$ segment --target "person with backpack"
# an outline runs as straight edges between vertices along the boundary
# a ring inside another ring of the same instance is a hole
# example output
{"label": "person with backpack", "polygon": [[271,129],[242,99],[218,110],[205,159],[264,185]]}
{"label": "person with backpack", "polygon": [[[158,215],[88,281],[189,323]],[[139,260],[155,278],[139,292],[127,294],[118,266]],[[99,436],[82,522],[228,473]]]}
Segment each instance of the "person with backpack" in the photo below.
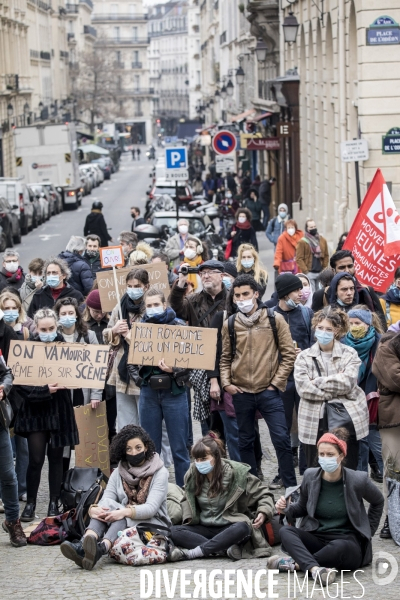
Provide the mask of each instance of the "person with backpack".
{"label": "person with backpack", "polygon": [[102,557],[108,555],[113,543],[117,540],[119,532],[144,522],[166,527],[172,525],[167,511],[168,471],[156,451],[155,445],[149,434],[141,427],[132,424],[124,427],[114,438],[110,447],[110,461],[119,465],[111,475],[103,495],[97,505],[92,505],[89,510],[90,523],[82,539],[76,542],[64,541],[60,547],[62,554],[84,570],[91,570]]}
{"label": "person with backpack", "polygon": [[[302,305],[301,301],[302,295],[302,283],[299,277],[289,273],[278,275],[275,284],[279,300],[277,305],[271,309],[276,313],[282,315],[289,327],[294,346],[295,346],[296,356],[303,350],[310,348],[313,343],[313,337],[311,325],[312,319],[314,314],[312,310]],[[284,406],[287,427],[290,433],[292,426],[294,408],[298,414],[300,398],[296,390],[293,371],[289,375],[286,391],[278,391]],[[303,474],[307,467],[306,459],[301,444],[299,466],[300,475]],[[276,489],[282,486],[282,480],[279,473],[270,484],[269,489]],[[293,456],[297,458],[298,447],[292,447]]]}
{"label": "person with backpack", "polygon": [[258,409],[268,426],[272,442],[276,451],[281,474],[285,487],[296,486],[296,478],[293,463],[289,432],[287,427],[283,403],[279,393],[285,391],[288,379],[293,368],[296,355],[288,325],[282,316],[262,306],[259,297],[258,283],[250,275],[240,275],[233,283],[231,292],[233,300],[237,305],[238,311],[225,322],[222,329],[222,353],[220,365],[221,388],[232,395],[239,431],[239,447],[242,462],[251,466],[251,474],[257,476],[257,468],[254,450],[255,428],[254,421]]}
{"label": "person with backpack", "polygon": [[305,230],[304,237],[298,243],[296,249],[296,260],[299,270],[303,273],[307,274],[311,282],[313,291],[315,291],[315,281],[322,270],[329,265],[329,252],[326,239],[320,234],[313,219],[307,219],[305,226]]}
{"label": "person with backpack", "polygon": [[285,223],[291,219],[288,210],[288,206],[282,202],[278,207],[278,215],[269,221],[266,230],[266,236],[270,242],[274,244],[274,252],[276,248],[279,236],[282,235],[285,229]]}

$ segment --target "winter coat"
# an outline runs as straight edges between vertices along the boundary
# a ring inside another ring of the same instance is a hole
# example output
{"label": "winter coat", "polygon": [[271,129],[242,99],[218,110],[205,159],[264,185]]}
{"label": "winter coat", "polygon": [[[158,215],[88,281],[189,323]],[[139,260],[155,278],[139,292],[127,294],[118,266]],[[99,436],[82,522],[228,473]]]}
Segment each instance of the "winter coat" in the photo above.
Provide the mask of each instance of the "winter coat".
{"label": "winter coat", "polygon": [[108,242],[113,238],[109,235],[104,217],[100,210],[94,209],[87,216],[84,228],[84,237],[90,234],[99,236],[101,240],[101,247],[105,247],[108,246]]}
{"label": "winter coat", "polygon": [[[172,236],[168,240],[164,250],[173,266],[174,267],[181,263],[181,253],[183,258],[183,247],[181,244],[182,239],[179,233],[177,233]],[[187,239],[187,236],[184,238]]]}
{"label": "winter coat", "polygon": [[271,219],[268,223],[266,231],[266,235],[269,240],[276,246],[278,241],[279,236],[285,231],[285,224],[287,220],[291,219],[290,215],[286,215],[285,219],[281,219],[281,217],[277,216]]}
{"label": "winter coat", "polygon": [[0,350],[1,354],[4,358],[4,359],[7,364],[10,345],[10,340],[20,340],[20,338],[16,332],[2,319],[0,321]]}
{"label": "winter coat", "polygon": [[[248,465],[228,460],[222,459],[224,470],[228,470],[229,482],[226,502],[222,517],[231,523],[247,522],[251,531],[251,539],[245,543],[242,549],[242,558],[258,558],[270,556],[272,551],[260,529],[255,529],[251,524],[259,512],[266,514],[266,521],[270,521],[275,513],[273,496],[259,479],[249,473],[250,469]],[[184,497],[182,501],[183,525],[198,525],[200,521],[200,507],[195,497],[196,481],[196,467],[193,462],[185,475]]]}
{"label": "winter coat", "polygon": [[[300,403],[298,413],[298,432],[300,441],[306,444],[315,445],[317,441],[319,423],[322,404],[328,401],[341,402],[349,414],[355,429],[357,441],[367,436],[369,432],[369,414],[365,394],[357,384],[361,361],[356,351],[352,348],[335,341],[328,370],[326,370],[325,363],[321,356],[320,348],[318,343],[303,351],[297,356],[294,368],[294,378],[297,391],[300,397]],[[315,358],[318,364],[321,375],[320,377],[314,359]]]}
{"label": "winter coat", "polygon": [[276,247],[274,261],[274,268],[279,266],[279,274],[286,271],[282,263],[286,261],[296,261],[296,248],[298,243],[304,234],[301,230],[296,230],[295,234],[292,236],[285,231],[279,236]]}
{"label": "winter coat", "polygon": [[[298,242],[296,250],[296,258],[300,273],[301,272],[307,274],[312,268],[312,262],[313,256],[310,245],[304,237]],[[329,252],[327,242],[325,238],[321,234],[319,237],[320,242],[321,256],[320,255],[321,270],[327,267],[329,263]]]}
{"label": "winter coat", "polygon": [[86,323],[90,331],[92,331],[96,336],[97,340],[100,345],[104,344],[103,334],[104,330],[108,327],[109,319],[108,315],[101,320],[102,321],[97,321],[91,317]]}
{"label": "winter coat", "polygon": [[[39,309],[44,308],[53,308],[56,302],[53,297],[49,286],[44,286],[35,292],[28,311],[28,316],[32,318]],[[84,302],[83,294],[70,285],[68,283],[61,291],[57,299],[61,299],[67,297],[71,297],[76,299],[79,305]]]}
{"label": "winter coat", "polygon": [[[176,313],[177,317],[187,322],[189,326],[202,327],[210,327],[212,318],[216,312],[224,310],[227,296],[228,294],[226,289],[223,285],[222,291],[214,298],[204,290],[203,291],[186,296],[186,287],[180,288],[177,284],[173,284],[169,298],[169,303],[171,307]],[[213,305],[214,307],[202,321],[202,317]]]}
{"label": "winter coat", "polygon": [[59,258],[60,258],[66,261],[71,271],[71,276],[68,281],[70,285],[83,294],[83,296],[87,296],[92,289],[94,278],[92,271],[86,260],[85,260],[78,254],[65,251],[59,254]]}
{"label": "winter coat", "polygon": [[182,505],[181,503],[184,497],[184,493],[182,489],[177,485],[173,483],[168,483],[167,503],[167,507],[168,515],[173,525],[182,524]]}
{"label": "winter coat", "polygon": [[93,281],[95,278],[96,273],[106,269],[102,269],[101,264],[100,256],[98,256],[94,258],[87,256],[85,252],[82,256],[82,258],[88,265],[92,273]]}
{"label": "winter coat", "polygon": [[[384,502],[383,495],[377,487],[369,478],[368,473],[342,467],[343,483],[345,502],[349,519],[353,527],[363,537],[361,545],[363,556],[362,567],[372,562],[372,548],[371,539],[376,532],[382,515]],[[303,477],[298,502],[290,504],[285,513],[288,523],[294,526],[296,518],[302,518],[299,529],[312,533],[318,529],[319,521],[314,517],[320,493],[322,469],[318,467],[307,469]],[[363,500],[369,504],[367,514]]]}
{"label": "winter coat", "polygon": [[[232,249],[230,258],[234,258],[237,257],[238,251],[239,246],[244,243],[248,244],[252,244],[258,252],[258,243],[255,230],[252,226],[247,229],[239,228],[235,223],[232,227],[228,233],[227,238],[228,240],[232,240]],[[236,235],[234,235],[232,239],[231,232],[236,231]]]}
{"label": "winter coat", "polygon": [[259,189],[259,199],[260,203],[269,206],[269,205],[271,201],[271,185],[269,181],[265,180],[260,184]]}
{"label": "winter coat", "polygon": [[17,273],[15,273],[10,276],[6,276],[6,271],[3,267],[0,271],[0,294],[6,287],[10,287],[16,290],[19,290],[23,284],[25,280],[25,276],[21,267],[20,268],[20,276],[17,280]]}
{"label": "winter coat", "polygon": [[29,307],[34,295],[37,290],[36,286],[33,282],[28,279],[26,277],[24,282],[19,290],[20,295],[23,307],[26,313],[29,309]]}
{"label": "winter coat", "polygon": [[286,311],[280,308],[279,303],[273,307],[274,312],[281,315],[288,324],[293,341],[296,341],[299,348],[302,350],[309,349],[314,342],[314,337],[311,326],[311,322],[314,315],[313,311],[309,308],[302,305],[299,305],[294,309]]}
{"label": "winter coat", "polygon": [[234,324],[234,328],[236,339],[236,353],[233,358],[232,353],[231,342],[228,327],[228,320],[223,324],[222,333],[222,354],[220,364],[221,387],[225,389],[229,385],[239,386],[244,392],[256,394],[265,390],[271,385],[282,391],[285,391],[288,378],[293,368],[296,355],[288,325],[282,316],[275,312],[275,319],[279,344],[279,351],[276,346],[272,329],[266,310],[261,308],[259,320],[251,326],[244,325],[237,314]]}
{"label": "winter coat", "polygon": [[252,215],[252,221],[259,221],[261,220],[261,216],[262,208],[261,204],[257,199],[256,201],[250,198],[246,198],[246,199],[243,204],[244,207],[249,209]]}
{"label": "winter coat", "polygon": [[388,332],[382,336],[381,340],[376,352],[374,361],[372,365],[372,371],[378,381],[378,385],[380,396],[378,407],[378,429],[384,429],[400,426],[400,334],[393,332]]}

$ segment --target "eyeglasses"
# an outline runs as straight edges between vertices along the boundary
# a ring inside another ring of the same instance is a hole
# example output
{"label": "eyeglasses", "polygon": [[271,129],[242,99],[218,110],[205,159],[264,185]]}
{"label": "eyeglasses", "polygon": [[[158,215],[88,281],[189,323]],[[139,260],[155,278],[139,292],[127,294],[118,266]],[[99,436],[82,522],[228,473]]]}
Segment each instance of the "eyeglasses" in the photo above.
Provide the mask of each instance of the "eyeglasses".
{"label": "eyeglasses", "polygon": [[209,276],[217,274],[220,274],[221,272],[217,270],[213,270],[207,271],[208,270],[203,270],[201,271],[200,272],[200,276]]}

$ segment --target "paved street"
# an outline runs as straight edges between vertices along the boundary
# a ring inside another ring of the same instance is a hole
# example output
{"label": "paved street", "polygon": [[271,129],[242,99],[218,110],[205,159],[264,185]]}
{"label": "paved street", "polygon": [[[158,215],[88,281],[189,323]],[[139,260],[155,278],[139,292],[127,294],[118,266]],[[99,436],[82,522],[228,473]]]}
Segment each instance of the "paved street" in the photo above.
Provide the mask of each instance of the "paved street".
{"label": "paved street", "polygon": [[[0,529],[0,580],[2,584],[1,599],[26,600],[101,600],[105,598],[127,599],[131,598],[137,600],[141,597],[139,586],[140,568],[129,568],[120,566],[110,559],[105,559],[91,572],[81,570],[62,556],[58,547],[46,547],[30,546],[20,549],[11,548],[5,533]],[[144,206],[150,164],[143,159],[139,165],[126,156],[122,161],[121,170],[111,180],[84,198],[82,208],[77,211],[64,213],[52,218],[50,222],[23,238],[23,243],[18,247],[22,263],[25,267],[30,259],[39,255],[44,257],[61,252],[72,233],[82,234],[84,221],[93,200],[97,199],[103,201],[105,218],[115,238],[122,229],[130,229],[130,205]],[[265,569],[265,559],[232,563],[229,559],[217,558],[185,563],[145,567],[153,573],[162,570],[168,571],[171,580],[173,572],[188,569],[193,572],[187,578],[191,583],[187,586],[186,594],[193,593],[194,587],[193,574],[196,569],[205,569],[209,575],[215,569],[220,569],[222,573],[216,574],[215,591],[192,597],[214,598],[247,598],[269,597],[294,598],[293,585],[289,594],[287,575],[276,576],[278,584],[268,595],[266,574],[261,576],[260,593],[236,595],[236,584],[230,588],[232,595],[217,590],[226,569],[232,570],[230,580],[235,581],[235,571],[253,569],[253,582],[258,569]],[[342,589],[331,588],[330,597],[398,600],[398,590],[395,581],[383,586],[373,581],[371,565],[362,573],[357,574],[360,585],[353,579],[352,574],[345,573]],[[270,482],[277,473],[277,464],[266,426],[263,422],[260,426],[262,444],[266,456],[262,464],[266,482]],[[400,561],[400,550],[391,540],[383,541],[376,537],[373,543],[375,555],[379,551],[389,552],[396,561]],[[38,518],[43,518],[46,514],[48,499],[47,483],[44,471],[37,509]],[[263,235],[259,233],[262,259],[272,274],[272,251],[269,243]],[[310,581],[308,595],[305,588],[295,595],[299,598],[322,598],[329,597],[326,592],[314,591]],[[179,580],[174,594],[167,595],[163,585],[160,595],[141,596],[181,599],[191,597],[181,592]],[[201,437],[199,424],[194,422],[194,439]],[[272,289],[271,282],[267,293],[268,297]],[[384,557],[388,564],[391,557]],[[279,596],[272,596],[273,590]],[[304,581],[300,575],[300,585]]]}

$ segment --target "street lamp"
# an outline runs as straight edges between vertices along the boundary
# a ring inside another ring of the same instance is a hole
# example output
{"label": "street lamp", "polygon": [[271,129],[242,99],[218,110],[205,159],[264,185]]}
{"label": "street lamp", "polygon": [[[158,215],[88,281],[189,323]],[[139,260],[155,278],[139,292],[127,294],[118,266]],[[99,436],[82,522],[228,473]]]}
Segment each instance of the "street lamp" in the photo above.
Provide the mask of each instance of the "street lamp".
{"label": "street lamp", "polygon": [[226,89],[228,96],[232,97],[234,92],[234,86],[230,78],[227,84]]}
{"label": "street lamp", "polygon": [[7,106],[7,113],[8,117],[11,117],[13,113],[13,107],[11,103],[10,102]]}
{"label": "street lamp", "polygon": [[221,89],[220,94],[222,99],[225,100],[227,96],[227,89],[224,84]]}
{"label": "street lamp", "polygon": [[215,93],[215,98],[219,98],[221,95],[219,90],[217,89]]}
{"label": "street lamp", "polygon": [[293,13],[294,12],[289,12],[289,16],[285,17],[284,21],[282,26],[284,31],[284,39],[286,43],[292,43],[296,41],[299,24],[296,18]]}
{"label": "street lamp", "polygon": [[245,79],[245,73],[242,67],[240,65],[239,67],[236,71],[236,83],[239,85],[243,84]]}
{"label": "street lamp", "polygon": [[268,49],[268,48],[264,40],[260,37],[257,42],[256,48],[255,50],[258,62],[265,62]]}

